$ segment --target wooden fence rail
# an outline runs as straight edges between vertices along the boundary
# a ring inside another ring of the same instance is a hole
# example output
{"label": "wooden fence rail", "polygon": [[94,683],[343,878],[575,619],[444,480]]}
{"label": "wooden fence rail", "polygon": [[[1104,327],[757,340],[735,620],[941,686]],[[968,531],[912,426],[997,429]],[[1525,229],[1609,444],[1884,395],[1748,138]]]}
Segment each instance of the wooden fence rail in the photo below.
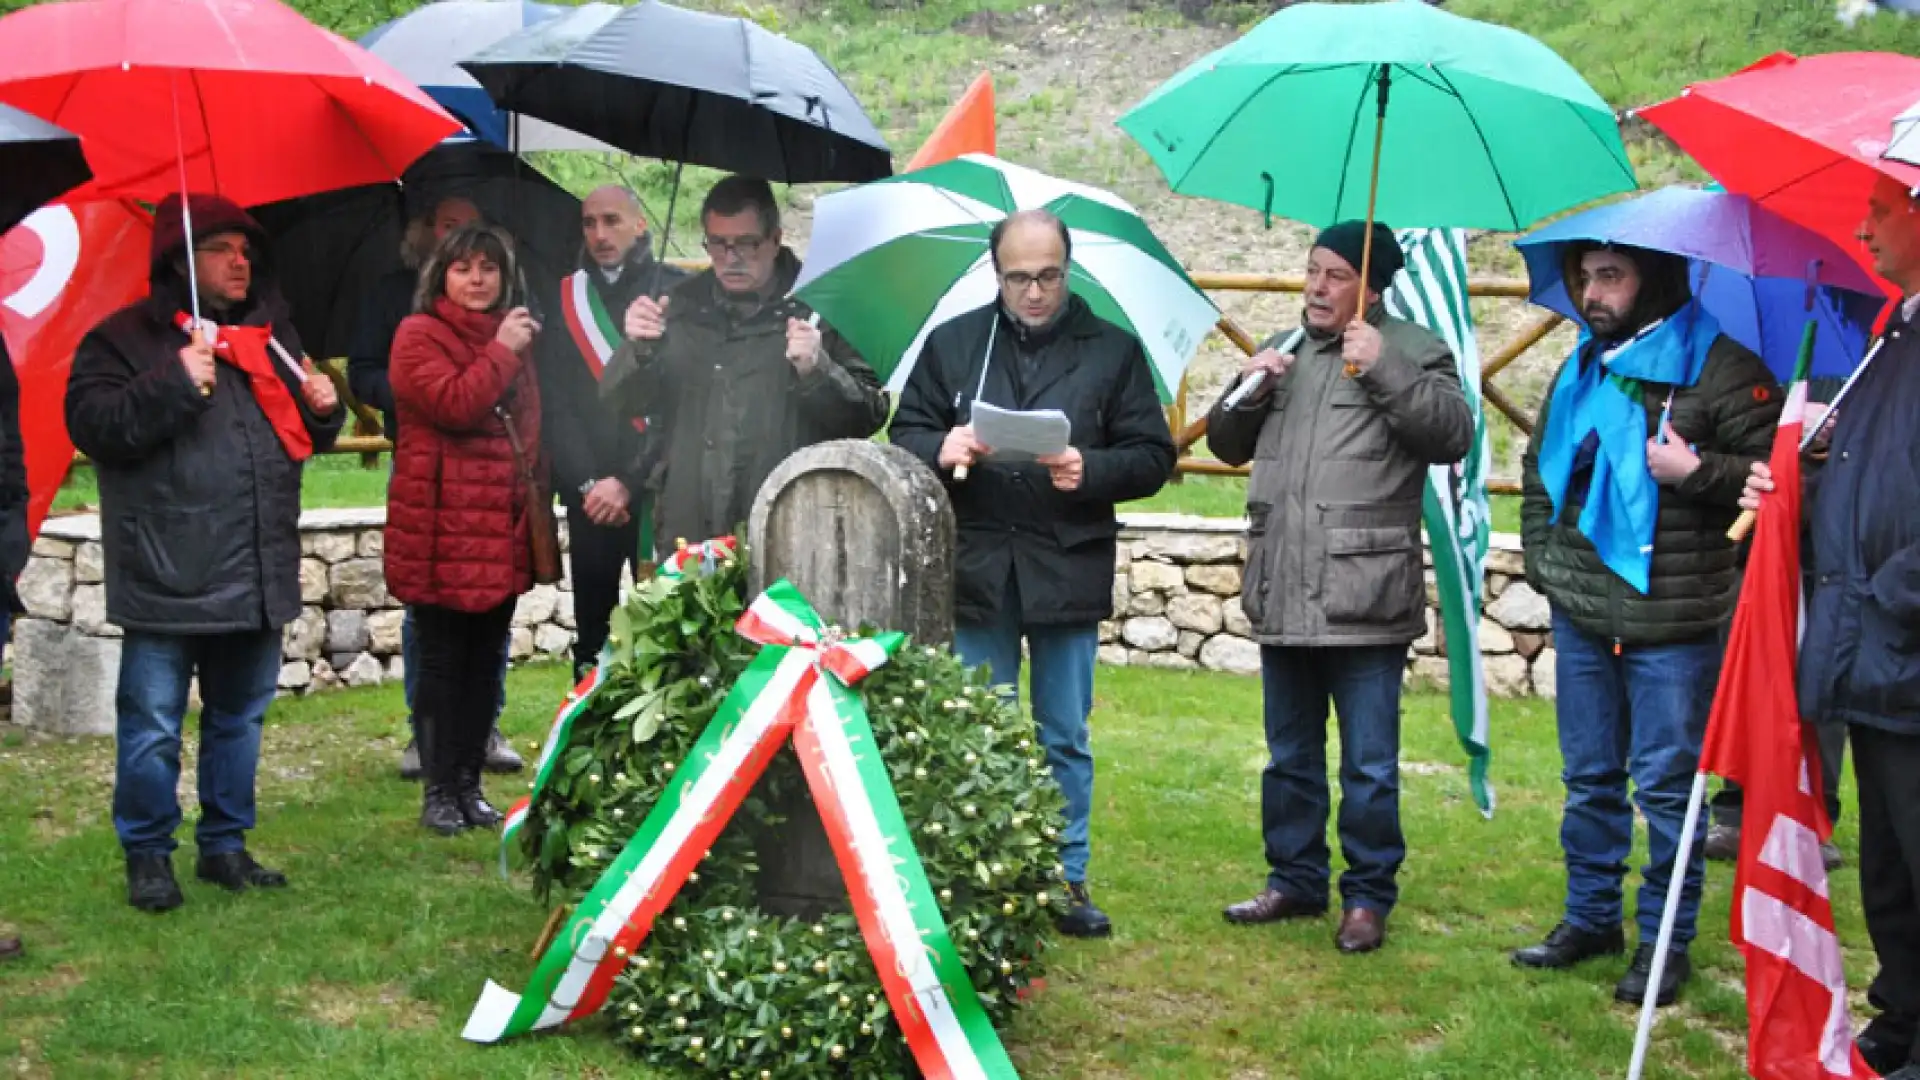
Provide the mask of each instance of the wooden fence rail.
{"label": "wooden fence rail", "polygon": [[[1532,435],[1532,419],[1496,385],[1499,374],[1566,321],[1561,316],[1549,313],[1539,316],[1490,353],[1481,366],[1482,401],[1496,409],[1525,434]],[[353,416],[352,434],[343,435],[327,453],[362,455],[369,467],[375,466],[379,455],[392,451],[378,413],[355,398],[335,360],[315,364],[333,381]],[[1197,420],[1188,420],[1189,385],[1183,377],[1174,404],[1167,410],[1180,456],[1176,476],[1246,476],[1250,470],[1188,453],[1206,434],[1205,408]],[[1202,290],[1222,292],[1299,293],[1305,289],[1304,276],[1243,273],[1193,272],[1190,277]],[[1525,299],[1530,295],[1525,279],[1489,278],[1469,280],[1468,296],[1479,298]],[[1257,351],[1259,340],[1229,316],[1222,316],[1216,329],[1248,356]],[[1519,484],[1511,478],[1492,478],[1487,482],[1490,494],[1518,494]],[[683,261],[689,268],[702,269],[704,264]],[[85,455],[75,454],[76,464],[86,464]]]}

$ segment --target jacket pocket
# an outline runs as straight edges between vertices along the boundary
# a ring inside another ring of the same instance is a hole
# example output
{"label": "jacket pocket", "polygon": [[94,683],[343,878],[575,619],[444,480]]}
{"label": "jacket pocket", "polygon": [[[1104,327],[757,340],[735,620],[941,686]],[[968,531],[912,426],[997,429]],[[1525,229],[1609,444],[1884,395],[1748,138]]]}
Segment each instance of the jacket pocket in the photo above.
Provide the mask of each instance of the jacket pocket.
{"label": "jacket pocket", "polygon": [[1322,611],[1328,623],[1376,625],[1388,626],[1411,619],[1419,608],[1421,580],[1417,534],[1406,528],[1396,527],[1331,527],[1326,530],[1326,556],[1322,584]]}
{"label": "jacket pocket", "polygon": [[1267,535],[1271,509],[1269,505],[1249,504],[1250,523],[1247,560],[1243,576],[1241,603],[1244,613],[1257,632],[1262,629],[1268,606],[1268,596],[1273,559]]}
{"label": "jacket pocket", "polygon": [[1391,433],[1385,415],[1353,380],[1341,378],[1330,394],[1328,401],[1331,425],[1327,440],[1327,458],[1334,459],[1380,460],[1387,457],[1391,446]]}
{"label": "jacket pocket", "polygon": [[1915,630],[1902,625],[1869,596],[1862,600],[1860,636],[1849,682],[1856,703],[1879,715],[1911,717],[1920,713],[1920,639]]}
{"label": "jacket pocket", "polygon": [[[120,519],[118,523],[129,562],[129,575],[138,590],[176,598],[200,597],[211,578],[223,548],[222,525],[218,508],[150,507]],[[231,543],[233,533],[224,538]]]}

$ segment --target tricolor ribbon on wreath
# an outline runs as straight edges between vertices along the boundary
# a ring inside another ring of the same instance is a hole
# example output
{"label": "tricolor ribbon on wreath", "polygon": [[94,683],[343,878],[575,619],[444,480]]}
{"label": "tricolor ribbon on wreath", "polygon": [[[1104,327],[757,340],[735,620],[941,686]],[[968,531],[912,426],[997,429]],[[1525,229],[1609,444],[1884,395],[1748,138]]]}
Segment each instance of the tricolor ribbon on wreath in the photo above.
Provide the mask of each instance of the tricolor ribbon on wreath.
{"label": "tricolor ribbon on wreath", "polygon": [[[595,669],[568,693],[557,712],[538,761],[529,793],[512,804],[503,820],[500,857],[502,877],[506,876],[509,850],[525,821],[532,805],[546,787],[560,755],[569,743],[573,724],[588,710],[594,696],[606,681],[608,650],[603,647]],[[669,579],[682,579],[691,569],[710,574],[720,561],[734,557],[737,547],[736,539],[728,535],[693,545],[681,544],[673,554],[658,567],[656,576]]]}
{"label": "tricolor ribbon on wreath", "polygon": [[614,982],[781,746],[791,738],[827,832],[875,968],[916,1062],[929,1080],[1018,1078],[953,944],[910,836],[863,705],[851,686],[884,663],[905,639],[897,633],[854,639],[826,627],[798,590],[783,578],[754,601],[735,628],[764,647],[740,677],[621,855],[599,879],[539,961],[525,993],[517,995],[489,980],[462,1034],[467,1040],[488,1043],[589,1017],[603,1005]]}

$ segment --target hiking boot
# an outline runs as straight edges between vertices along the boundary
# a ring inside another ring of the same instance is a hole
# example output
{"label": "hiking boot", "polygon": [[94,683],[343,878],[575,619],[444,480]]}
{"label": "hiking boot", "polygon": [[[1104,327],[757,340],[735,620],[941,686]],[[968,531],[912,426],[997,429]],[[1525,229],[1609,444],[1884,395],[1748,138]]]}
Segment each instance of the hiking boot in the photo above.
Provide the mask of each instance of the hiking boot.
{"label": "hiking boot", "polygon": [[400,760],[399,773],[402,780],[417,781],[423,777],[424,773],[417,739],[410,739],[404,750]]}
{"label": "hiking boot", "polygon": [[1064,935],[1080,938],[1103,938],[1112,935],[1112,926],[1109,917],[1093,904],[1084,883],[1070,882],[1067,887],[1070,907],[1066,914],[1056,919],[1056,928]]}
{"label": "hiking boot", "polygon": [[165,912],[181,906],[185,901],[175,877],[170,856],[162,855],[128,855],[126,861],[126,870],[129,904],[137,909],[155,913]]}
{"label": "hiking boot", "polygon": [[1845,865],[1845,858],[1838,846],[1830,841],[1821,843],[1820,848],[1823,864],[1826,870],[1830,873]]}
{"label": "hiking boot", "polygon": [[498,826],[504,816],[485,799],[478,771],[472,771],[463,776],[461,785],[455,796],[455,800],[460,810],[466,828],[490,829]]}
{"label": "hiking boot", "polygon": [[490,735],[485,752],[485,767],[487,771],[500,774],[516,773],[524,769],[525,762],[495,726]]}
{"label": "hiking boot", "polygon": [[[1615,999],[1623,1004],[1643,1005],[1651,975],[1656,951],[1654,944],[1642,943],[1637,949],[1627,974],[1616,984]],[[1680,989],[1690,978],[1690,961],[1686,952],[1678,949],[1669,949],[1655,1001],[1657,1007],[1667,1007],[1676,1000]]]}
{"label": "hiking boot", "polygon": [[215,884],[231,892],[240,892],[250,888],[284,888],[289,882],[283,873],[260,865],[244,850],[236,852],[199,856],[196,867],[196,876],[199,880]]}
{"label": "hiking boot", "polygon": [[1541,944],[1522,948],[1511,954],[1514,964],[1537,969],[1565,970],[1594,957],[1624,953],[1624,935],[1619,925],[1602,932],[1587,932],[1563,921],[1552,930]]}
{"label": "hiking boot", "polygon": [[1709,829],[1704,844],[1705,858],[1711,861],[1734,861],[1738,859],[1740,846],[1740,827],[1714,823]]}
{"label": "hiking boot", "polygon": [[442,836],[453,836],[468,827],[465,817],[454,793],[446,787],[429,784],[423,793],[423,806],[419,822],[421,826]]}

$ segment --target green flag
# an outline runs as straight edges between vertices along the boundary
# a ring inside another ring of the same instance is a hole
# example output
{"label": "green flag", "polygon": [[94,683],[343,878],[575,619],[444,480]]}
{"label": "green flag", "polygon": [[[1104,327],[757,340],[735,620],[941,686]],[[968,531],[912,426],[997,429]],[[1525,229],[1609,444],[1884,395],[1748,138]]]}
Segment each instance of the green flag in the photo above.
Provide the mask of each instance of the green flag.
{"label": "green flag", "polygon": [[1423,499],[1423,518],[1432,553],[1447,647],[1452,714],[1458,737],[1469,759],[1469,777],[1474,800],[1484,814],[1491,816],[1495,798],[1487,776],[1490,755],[1486,690],[1478,639],[1485,562],[1490,540],[1490,513],[1486,495],[1486,472],[1489,450],[1480,386],[1480,362],[1467,290],[1468,276],[1464,229],[1409,229],[1397,234],[1406,256],[1406,267],[1396,278],[1385,302],[1390,314],[1425,327],[1445,341],[1453,353],[1474,423],[1474,438],[1466,458],[1456,465],[1431,466]]}

